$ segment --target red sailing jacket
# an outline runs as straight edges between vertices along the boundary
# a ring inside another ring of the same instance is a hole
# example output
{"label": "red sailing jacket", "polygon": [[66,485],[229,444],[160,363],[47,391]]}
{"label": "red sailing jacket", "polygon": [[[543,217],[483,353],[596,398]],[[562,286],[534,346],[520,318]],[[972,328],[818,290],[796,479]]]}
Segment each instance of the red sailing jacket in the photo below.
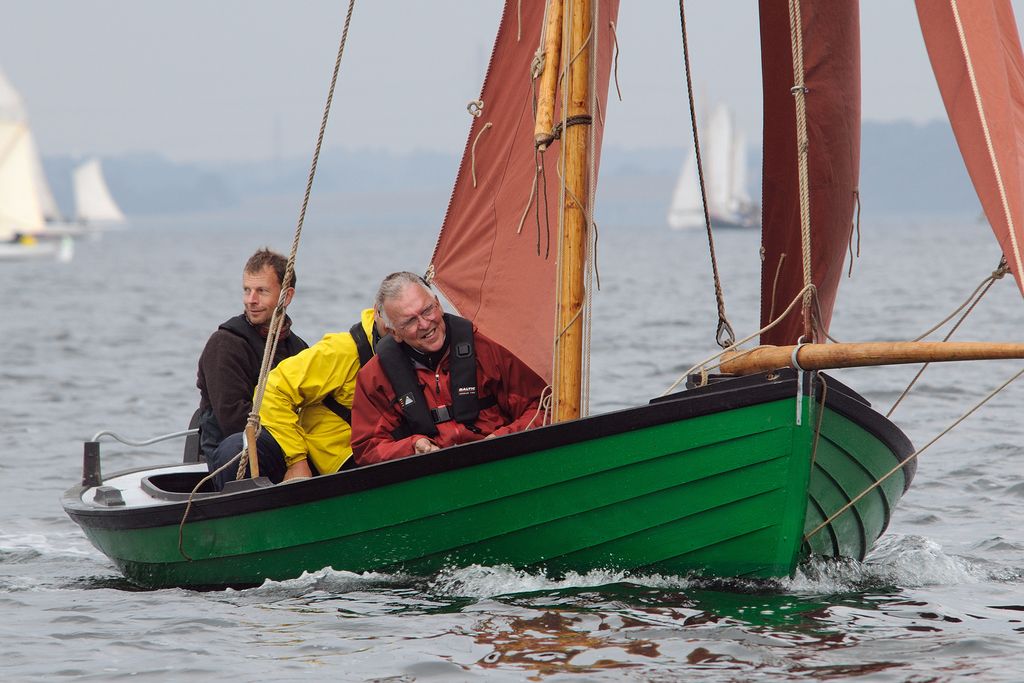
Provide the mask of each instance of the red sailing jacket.
{"label": "red sailing jacket", "polygon": [[[452,420],[436,424],[439,434],[429,438],[441,448],[479,440],[490,434],[498,436],[523,430],[543,423],[543,416],[538,414],[540,397],[546,383],[531,369],[501,345],[482,334],[474,326],[474,346],[477,364],[478,397],[494,396],[496,404],[482,410],[474,424],[480,433],[475,433],[459,422]],[[377,356],[358,372],[352,415],[352,446],[355,463],[365,465],[413,455],[415,441],[427,435],[416,434],[397,440],[391,434],[402,422],[394,391]],[[414,368],[429,409],[451,405],[450,348],[438,365],[436,373],[418,363]]]}

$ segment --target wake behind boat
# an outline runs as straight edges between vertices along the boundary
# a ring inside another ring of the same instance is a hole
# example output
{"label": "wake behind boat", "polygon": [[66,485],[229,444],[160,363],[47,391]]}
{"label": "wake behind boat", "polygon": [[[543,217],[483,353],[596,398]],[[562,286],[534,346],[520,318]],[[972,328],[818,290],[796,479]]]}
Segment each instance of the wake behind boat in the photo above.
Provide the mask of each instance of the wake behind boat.
{"label": "wake behind boat", "polygon": [[[506,436],[280,485],[257,479],[238,479],[220,493],[199,485],[207,471],[190,450],[186,462],[103,476],[97,440],[86,444],[82,483],[64,493],[64,510],[131,581],[144,586],[212,586],[253,584],[330,566],[337,570],[429,573],[450,565],[501,564],[559,574],[605,568],[634,572],[770,578],[790,575],[808,556],[863,559],[882,533],[914,474],[917,453],[901,430],[854,391],[819,370],[832,367],[959,359],[947,345],[868,349],[861,345],[825,344],[851,226],[859,169],[858,7],[855,3],[803,2],[793,15],[784,3],[766,0],[760,4],[765,98],[765,187],[762,255],[749,267],[762,269],[762,344],[788,347],[748,354],[733,341],[719,292],[720,338],[741,357],[730,358],[737,376],[708,375],[710,362],[696,365],[687,389],[626,410],[587,417],[585,338],[595,235],[592,203],[605,110],[618,1],[598,0],[563,20],[563,2],[517,4],[507,2],[445,220],[427,272],[448,301],[552,384],[552,424]],[[954,51],[934,67],[940,82],[963,82],[960,32],[968,43],[1000,47],[994,58],[1024,65],[1011,12],[993,25],[991,9],[1008,12],[1007,2],[976,2],[961,9],[967,28],[952,24],[949,7],[921,11],[927,39]],[[1020,221],[998,211],[1024,213],[1024,196],[1015,191],[1008,201],[979,189],[1009,263],[1019,264]],[[1024,357],[1024,346],[978,347],[971,357]],[[1024,138],[1007,125],[995,150],[1015,150]],[[559,200],[540,204],[546,179],[559,179]],[[977,134],[979,118],[962,115],[957,136]],[[997,166],[964,152],[978,173]],[[985,92],[1006,97],[1007,83],[996,79]],[[538,45],[546,61],[543,74],[535,70]],[[837,350],[845,361],[820,360]],[[557,234],[546,244],[544,225]],[[530,230],[516,230],[532,215]]]}

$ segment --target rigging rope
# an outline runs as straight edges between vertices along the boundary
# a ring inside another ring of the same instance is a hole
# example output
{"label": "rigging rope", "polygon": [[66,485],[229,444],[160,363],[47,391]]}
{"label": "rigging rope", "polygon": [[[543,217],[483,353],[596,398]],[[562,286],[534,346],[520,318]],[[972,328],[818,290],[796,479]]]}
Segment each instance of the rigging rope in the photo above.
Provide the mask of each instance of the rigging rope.
{"label": "rigging rope", "polygon": [[811,316],[810,312],[812,291],[806,288],[812,283],[811,262],[811,247],[808,164],[808,143],[806,112],[806,97],[808,90],[804,84],[804,72],[802,38],[802,18],[799,0],[789,0],[789,9],[793,71],[796,82],[790,91],[795,97],[797,152],[800,201],[801,243],[804,290],[806,292],[803,304],[804,336],[810,341],[814,340],[811,325]]}
{"label": "rigging rope", "polygon": [[[597,256],[597,245],[598,239],[596,223],[593,219],[596,201],[596,181],[597,177],[596,160],[597,129],[592,123],[589,128],[588,163],[588,199],[586,209],[586,222],[584,274],[585,278],[584,287],[583,353],[581,370],[581,416],[590,415],[590,386],[593,285]],[[599,25],[599,14],[600,0],[592,0],[591,11],[589,82],[589,99],[590,111],[596,114],[598,105],[597,88],[597,67],[599,55],[599,33],[596,29]]]}
{"label": "rigging rope", "polygon": [[[247,427],[252,426],[257,434],[259,429],[259,412],[271,363],[280,337],[281,326],[287,306],[286,291],[294,276],[294,266],[299,243],[328,120],[353,13],[355,0],[350,0],[341,36],[315,148],[283,282],[281,294],[272,316],[259,377],[253,401],[253,407],[247,419]],[[195,493],[216,474],[225,469],[237,458],[239,462],[236,480],[244,477],[248,459],[248,451],[244,447],[241,452],[216,471],[211,473],[199,481],[191,493],[179,527],[179,553],[188,560],[192,560],[183,550],[183,528],[189,514]]]}
{"label": "rigging rope", "polygon": [[711,364],[731,351],[738,351],[737,355],[732,359],[738,359],[753,352],[757,348],[742,350],[738,347],[775,327],[786,317],[809,291],[813,295],[817,295],[813,284],[800,290],[782,313],[763,327],[689,368],[660,395],[664,396],[672,391],[688,377],[693,373],[700,370],[702,375],[702,386],[706,383],[707,375],[706,369],[710,365],[713,369],[721,364]]}
{"label": "rigging rope", "polygon": [[804,541],[808,540],[817,533],[862,499],[869,493],[877,488],[896,472],[901,470],[909,463],[917,458],[926,450],[975,412],[982,406],[1016,380],[1024,373],[1024,369],[1022,369],[990,393],[968,411],[962,415],[925,445],[910,455],[903,461],[894,467],[859,494],[853,498],[838,510],[804,536]]}
{"label": "rigging rope", "polygon": [[691,120],[697,169],[710,254],[718,313],[718,324],[716,332],[716,342],[724,349],[735,345],[735,334],[726,314],[724,296],[716,257],[705,183],[695,108],[695,99],[693,94],[684,5],[684,0],[679,0],[679,5],[685,73]]}
{"label": "rigging rope", "polygon": [[[349,31],[355,0],[350,0],[333,70],[330,84],[308,176],[303,199],[289,256],[280,299],[273,313],[258,382],[254,394],[253,405],[246,424],[259,430],[259,411],[265,390],[267,378],[280,337],[282,323],[287,306],[285,290],[292,281],[295,261],[317,167],[335,90],[341,62]],[[236,478],[243,478],[248,459],[248,452],[243,450]]]}
{"label": "rigging rope", "polygon": [[[962,304],[944,319],[913,341],[921,341],[940,328],[967,306],[967,309],[942,340],[947,342],[989,291],[996,281],[1003,278],[1008,271],[1007,263],[1004,255],[1001,259],[997,268],[982,281]],[[891,416],[897,407],[909,393],[931,363],[924,363],[901,394],[886,413],[887,418]]]}

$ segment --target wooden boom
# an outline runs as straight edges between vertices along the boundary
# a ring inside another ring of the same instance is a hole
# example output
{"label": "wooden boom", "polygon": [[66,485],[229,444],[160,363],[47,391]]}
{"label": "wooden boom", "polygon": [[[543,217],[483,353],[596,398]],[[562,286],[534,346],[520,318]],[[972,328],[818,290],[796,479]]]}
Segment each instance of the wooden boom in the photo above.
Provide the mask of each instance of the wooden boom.
{"label": "wooden boom", "polygon": [[[960,342],[865,342],[860,343],[810,344],[802,345],[797,354],[797,365],[806,370],[934,362],[1024,358],[1024,343]],[[724,356],[720,368],[726,374],[745,375],[793,365],[794,346],[762,346],[749,351],[730,352]]]}

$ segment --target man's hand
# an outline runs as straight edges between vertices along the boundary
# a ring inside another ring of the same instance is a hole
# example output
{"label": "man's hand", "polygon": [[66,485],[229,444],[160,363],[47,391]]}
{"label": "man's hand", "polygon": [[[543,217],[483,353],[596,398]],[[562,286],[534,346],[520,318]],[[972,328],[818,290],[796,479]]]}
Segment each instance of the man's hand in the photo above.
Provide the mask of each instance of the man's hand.
{"label": "man's hand", "polygon": [[414,449],[416,454],[420,454],[432,452],[440,450],[437,445],[426,437],[421,437],[414,442]]}
{"label": "man's hand", "polygon": [[294,479],[307,479],[312,477],[312,472],[309,466],[307,459],[302,459],[287,468],[282,481],[288,481]]}

